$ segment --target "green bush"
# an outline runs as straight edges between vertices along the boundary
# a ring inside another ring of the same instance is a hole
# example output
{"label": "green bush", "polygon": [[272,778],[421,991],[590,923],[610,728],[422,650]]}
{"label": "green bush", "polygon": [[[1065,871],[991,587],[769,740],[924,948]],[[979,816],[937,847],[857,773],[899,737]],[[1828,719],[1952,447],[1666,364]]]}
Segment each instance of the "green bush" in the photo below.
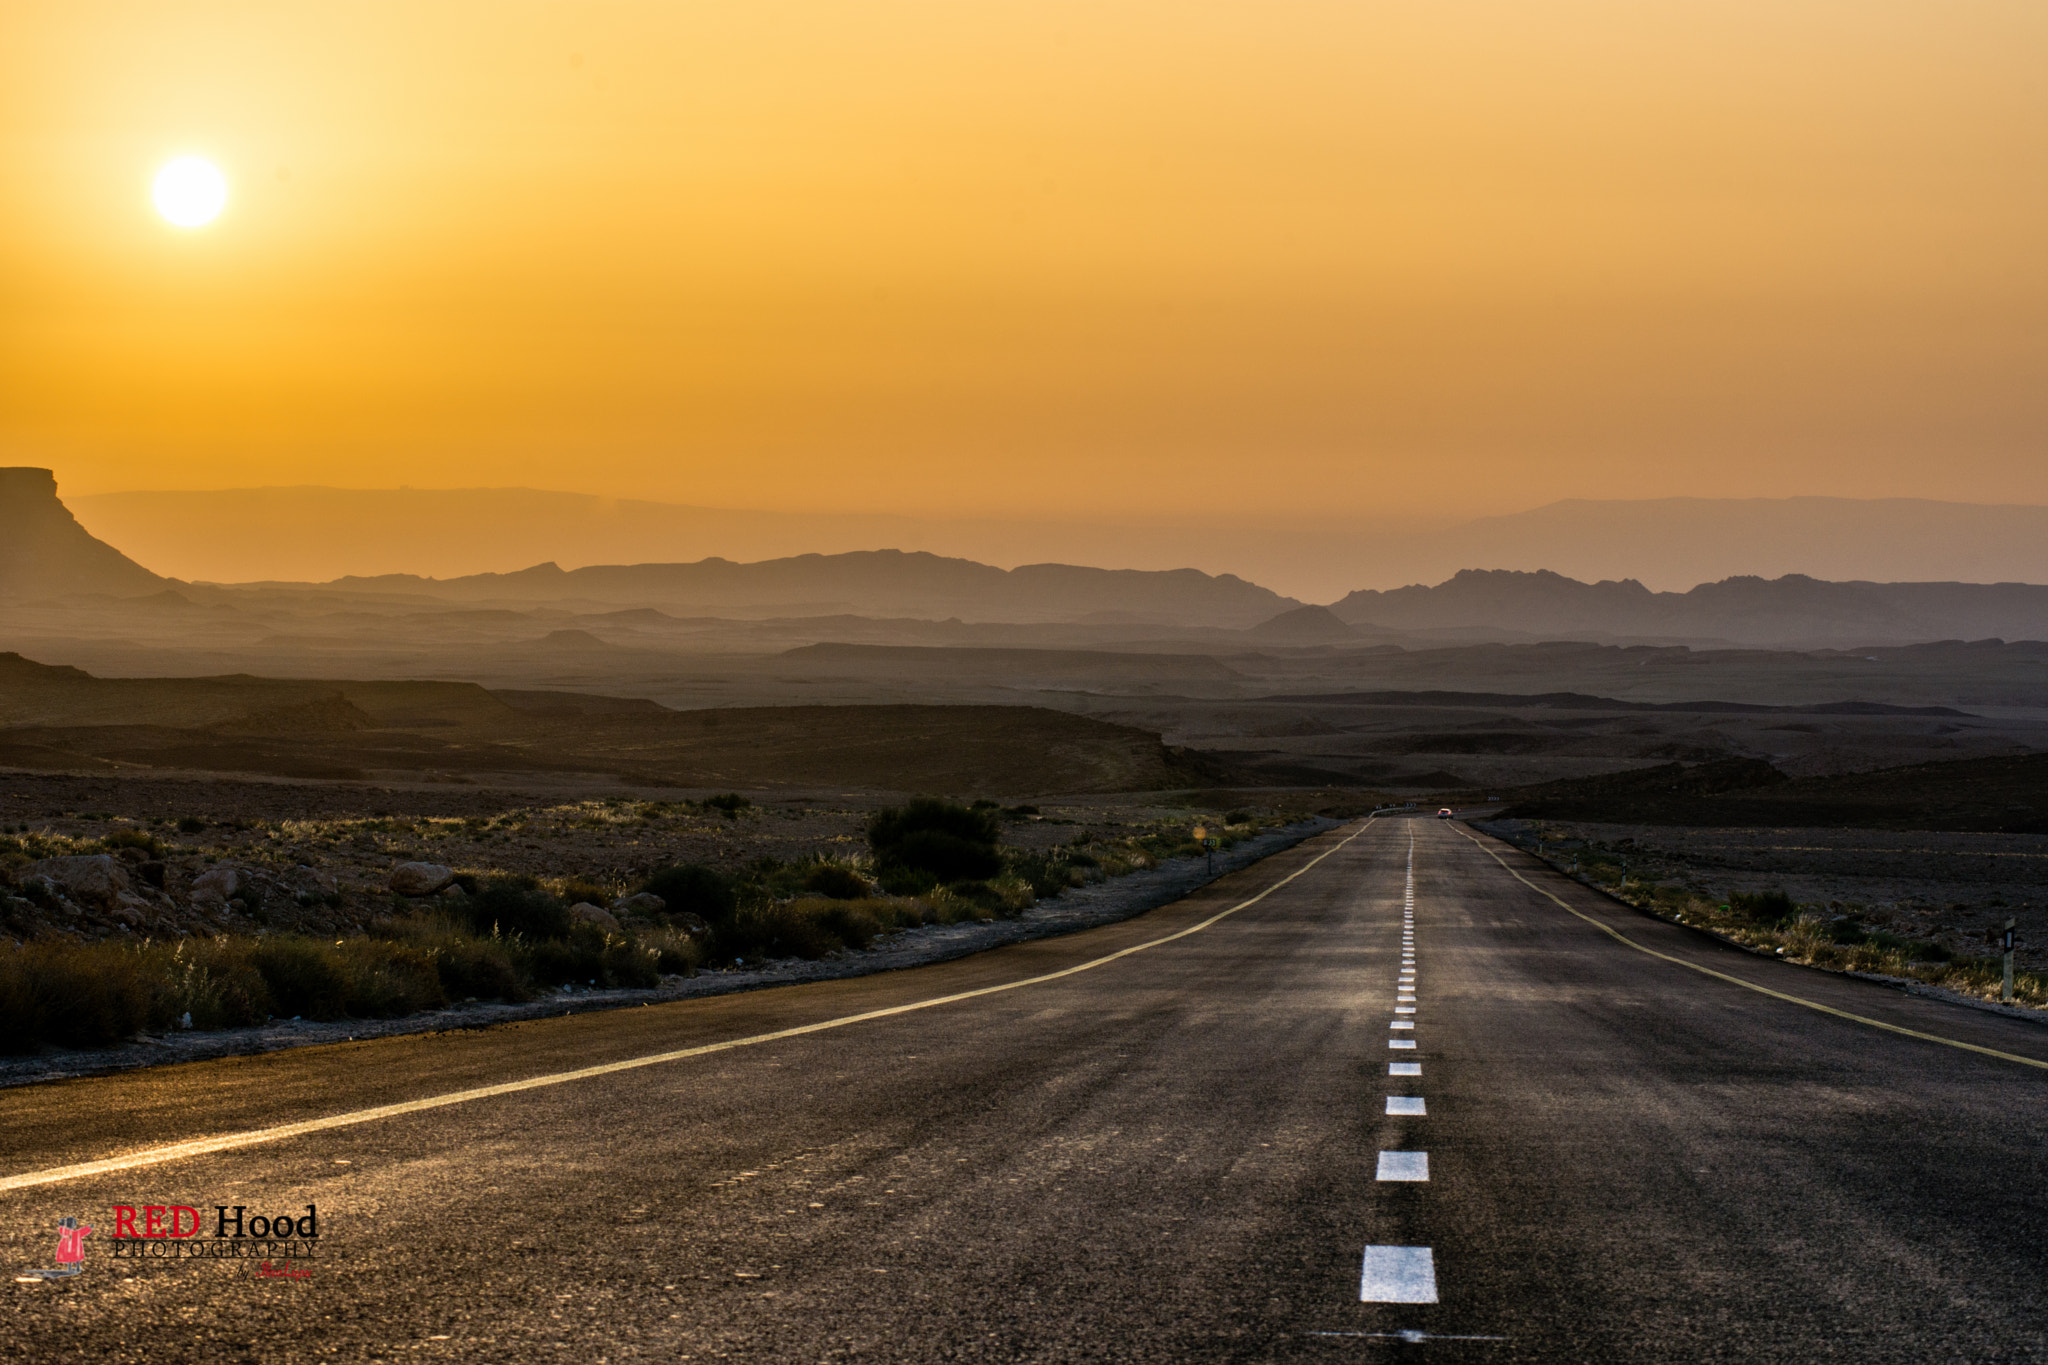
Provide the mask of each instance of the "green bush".
{"label": "green bush", "polygon": [[464,914],[477,934],[517,935],[528,939],[543,940],[563,937],[569,933],[572,923],[565,907],[554,897],[539,888],[538,883],[530,877],[490,879],[463,902]]}
{"label": "green bush", "polygon": [[730,879],[712,868],[701,864],[684,864],[658,869],[642,883],[638,890],[661,897],[667,914],[694,914],[715,927],[730,920],[737,905],[735,889]]}
{"label": "green bush", "polygon": [[930,797],[917,797],[901,808],[884,809],[870,824],[866,834],[879,871],[886,874],[892,871],[924,872],[941,882],[983,880],[1001,874],[1003,861],[996,848],[1001,833],[995,807],[970,808]]}
{"label": "green bush", "polygon": [[1757,893],[1736,893],[1730,897],[1730,909],[1762,925],[1780,924],[1793,918],[1798,912],[1798,904],[1781,889]]}
{"label": "green bush", "polygon": [[840,864],[824,863],[815,867],[803,878],[802,885],[804,890],[820,896],[841,900],[856,900],[866,897],[870,890],[868,883],[854,871]]}

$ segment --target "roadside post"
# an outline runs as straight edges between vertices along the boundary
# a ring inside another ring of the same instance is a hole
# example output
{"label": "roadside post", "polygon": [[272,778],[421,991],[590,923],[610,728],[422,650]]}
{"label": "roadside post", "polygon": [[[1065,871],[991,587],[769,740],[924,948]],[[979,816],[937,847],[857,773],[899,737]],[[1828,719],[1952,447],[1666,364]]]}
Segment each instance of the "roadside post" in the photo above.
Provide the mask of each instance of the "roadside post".
{"label": "roadside post", "polygon": [[2003,935],[2003,978],[2001,1000],[2006,1003],[2012,1002],[2014,987],[2014,962],[2016,918],[2009,917],[2004,926]]}
{"label": "roadside post", "polygon": [[1220,841],[1217,837],[1210,836],[1205,826],[1197,826],[1192,830],[1193,840],[1204,848],[1207,858],[1207,870],[1211,875],[1214,871],[1214,849]]}

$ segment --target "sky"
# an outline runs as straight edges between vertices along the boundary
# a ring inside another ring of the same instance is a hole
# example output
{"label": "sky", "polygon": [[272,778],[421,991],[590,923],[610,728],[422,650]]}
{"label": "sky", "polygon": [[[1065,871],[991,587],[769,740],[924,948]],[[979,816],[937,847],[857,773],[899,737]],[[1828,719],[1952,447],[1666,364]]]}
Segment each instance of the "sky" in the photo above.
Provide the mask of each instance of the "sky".
{"label": "sky", "polygon": [[[214,3],[11,0],[0,15],[0,463],[54,466],[68,494],[312,484],[351,488],[520,486],[718,507],[943,517],[1338,525],[1496,514],[1570,498],[1853,496],[2048,504],[2048,7],[2035,0],[1401,0],[1087,0],[685,0],[601,4],[484,0]],[[205,228],[173,228],[150,205],[151,176],[181,153],[210,158],[229,181],[227,209]]]}

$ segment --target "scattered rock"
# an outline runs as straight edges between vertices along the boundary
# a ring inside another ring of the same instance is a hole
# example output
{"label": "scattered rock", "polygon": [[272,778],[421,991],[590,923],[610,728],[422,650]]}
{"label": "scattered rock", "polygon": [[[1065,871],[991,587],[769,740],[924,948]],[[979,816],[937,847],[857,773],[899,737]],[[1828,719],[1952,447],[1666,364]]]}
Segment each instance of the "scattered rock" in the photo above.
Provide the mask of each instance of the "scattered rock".
{"label": "scattered rock", "polygon": [[132,893],[122,893],[117,896],[110,913],[115,920],[131,928],[143,926],[153,920],[153,907],[141,897]]}
{"label": "scattered rock", "polygon": [[20,874],[23,880],[38,877],[79,905],[102,910],[112,907],[119,895],[130,890],[130,882],[125,867],[111,855],[100,854],[50,858],[28,865]]}
{"label": "scattered rock", "polygon": [[459,900],[465,895],[460,886],[452,884],[440,891],[439,896],[445,900]]}
{"label": "scattered rock", "polygon": [[434,895],[451,884],[455,874],[450,868],[437,864],[422,862],[406,862],[392,868],[388,884],[391,892],[408,897],[422,897]]}
{"label": "scattered rock", "polygon": [[223,909],[230,900],[238,898],[246,888],[246,880],[241,869],[232,865],[223,864],[214,866],[193,879],[190,889],[191,899],[197,903]]}
{"label": "scattered rock", "polygon": [[592,924],[609,931],[619,931],[621,926],[617,918],[605,909],[587,902],[579,902],[569,908],[569,915],[575,920]]}
{"label": "scattered rock", "polygon": [[666,909],[666,901],[661,897],[651,893],[643,892],[621,898],[614,902],[612,909],[614,913],[653,915],[663,913]]}

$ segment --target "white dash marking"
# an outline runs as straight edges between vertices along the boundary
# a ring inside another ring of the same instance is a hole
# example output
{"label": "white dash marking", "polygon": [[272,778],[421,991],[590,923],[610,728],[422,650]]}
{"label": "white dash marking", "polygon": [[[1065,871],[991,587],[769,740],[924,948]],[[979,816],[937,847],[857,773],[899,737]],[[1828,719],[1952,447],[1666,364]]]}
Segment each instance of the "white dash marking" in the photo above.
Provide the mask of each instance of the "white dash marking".
{"label": "white dash marking", "polygon": [[1428,1156],[1427,1152],[1383,1151],[1378,1154],[1377,1180],[1383,1182],[1425,1182],[1429,1181]]}
{"label": "white dash marking", "polygon": [[1426,1116],[1425,1098],[1420,1097],[1388,1096],[1386,1100],[1386,1114],[1396,1116]]}
{"label": "white dash marking", "polygon": [[1417,1047],[1416,1041],[1412,1039],[1404,1039],[1394,1038],[1388,1040],[1388,1048],[1398,1050],[1411,1050]]}
{"label": "white dash marking", "polygon": [[1412,1004],[1397,1004],[1395,1008],[1396,1015],[1412,1015],[1416,1013],[1416,1006]]}
{"label": "white dash marking", "polygon": [[1396,1061],[1389,1063],[1388,1074],[1398,1076],[1419,1076],[1423,1073],[1420,1062],[1406,1062]]}
{"label": "white dash marking", "polygon": [[1397,1019],[1390,1024],[1390,1028],[1394,1030],[1412,1030],[1415,1026],[1414,1021],[1405,1019]]}

